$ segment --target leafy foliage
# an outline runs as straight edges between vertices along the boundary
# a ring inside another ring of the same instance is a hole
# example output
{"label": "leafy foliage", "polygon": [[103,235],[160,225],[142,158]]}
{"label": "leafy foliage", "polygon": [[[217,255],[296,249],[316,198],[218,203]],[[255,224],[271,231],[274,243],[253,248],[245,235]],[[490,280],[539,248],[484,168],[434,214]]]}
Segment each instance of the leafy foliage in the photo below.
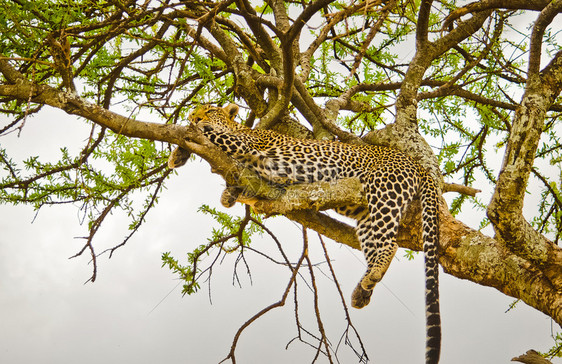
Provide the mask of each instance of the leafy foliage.
{"label": "leafy foliage", "polygon": [[[0,180],[0,204],[32,204],[36,210],[46,205],[52,205],[73,203],[77,204],[87,222],[89,233],[86,245],[93,252],[92,239],[106,217],[115,209],[123,210],[131,220],[129,227],[131,233],[122,241],[121,245],[127,242],[143,223],[148,212],[156,204],[164,182],[171,172],[164,164],[168,154],[166,149],[157,147],[157,143],[141,139],[130,139],[102,130],[96,140],[90,139],[85,147],[78,156],[71,156],[66,148],[60,148],[61,156],[57,163],[42,162],[39,156],[30,157],[19,164],[12,160],[4,149],[0,149],[0,157],[5,174]],[[91,279],[95,281],[95,271]]]}
{"label": "leafy foliage", "polygon": [[[196,292],[199,288],[202,277],[205,273],[209,273],[209,280],[213,265],[218,261],[222,261],[219,257],[223,254],[228,254],[236,252],[242,253],[244,247],[250,246],[252,236],[256,233],[261,235],[264,231],[260,217],[250,212],[249,208],[246,209],[246,215],[243,217],[234,217],[210,207],[208,205],[204,205],[199,208],[200,212],[210,215],[216,220],[217,224],[213,227],[211,236],[208,240],[208,243],[199,245],[195,250],[187,254],[187,265],[182,265],[176,258],[172,257],[170,252],[166,252],[162,254],[163,267],[166,266],[175,273],[179,275],[180,279],[186,282],[183,286],[182,293],[189,295]],[[215,257],[208,266],[204,269],[199,268],[204,259],[214,253]],[[233,239],[236,245],[230,246],[225,245]]]}

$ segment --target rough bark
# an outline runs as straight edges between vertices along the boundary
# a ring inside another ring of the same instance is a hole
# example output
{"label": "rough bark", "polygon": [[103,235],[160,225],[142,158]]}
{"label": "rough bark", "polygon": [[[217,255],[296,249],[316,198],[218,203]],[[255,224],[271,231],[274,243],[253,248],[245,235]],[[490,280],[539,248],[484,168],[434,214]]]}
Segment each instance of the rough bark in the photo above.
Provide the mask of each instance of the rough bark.
{"label": "rough bark", "polygon": [[556,321],[560,324],[560,299],[548,292],[562,292],[562,266],[560,262],[562,250],[534,229],[525,219],[522,212],[526,189],[542,132],[547,111],[558,96],[562,89],[562,51],[558,52],[544,70],[539,72],[542,38],[546,27],[562,9],[562,2],[552,2],[541,11],[533,29],[530,48],[528,75],[525,93],[519,106],[516,111],[497,184],[487,211],[488,216],[494,227],[499,245],[504,247],[522,259],[532,264],[534,275],[528,278],[537,281],[537,289],[534,295],[542,293],[553,300],[553,313],[557,316]]}

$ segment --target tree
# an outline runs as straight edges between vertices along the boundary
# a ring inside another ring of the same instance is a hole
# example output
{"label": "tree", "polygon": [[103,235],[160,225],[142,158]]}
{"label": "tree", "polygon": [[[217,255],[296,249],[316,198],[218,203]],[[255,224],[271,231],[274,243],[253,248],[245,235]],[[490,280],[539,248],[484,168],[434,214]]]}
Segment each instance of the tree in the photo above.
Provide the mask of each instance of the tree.
{"label": "tree", "polygon": [[[352,227],[320,211],[363,199],[351,180],[333,186],[317,185],[295,186],[284,194],[236,166],[192,127],[180,125],[192,107],[202,103],[222,104],[235,101],[247,109],[244,123],[303,137],[335,139],[347,143],[369,143],[395,147],[413,156],[439,181],[443,192],[459,194],[448,208],[443,199],[440,220],[440,264],[446,273],[491,287],[522,301],[562,324],[562,253],[558,246],[562,229],[560,114],[562,108],[559,97],[562,86],[562,53],[554,19],[562,10],[561,1],[482,1],[460,6],[444,1],[385,1],[345,2],[323,1],[250,3],[246,1],[202,2],[69,1],[65,2],[2,0],[0,58],[2,112],[11,117],[0,133],[20,132],[28,118],[48,105],[76,115],[91,126],[91,134],[80,154],[74,156],[62,147],[58,163],[45,163],[37,156],[18,164],[10,158],[9,150],[0,149],[2,172],[0,202],[40,206],[77,202],[88,223],[88,234],[79,255],[89,252],[93,262],[92,282],[97,274],[96,232],[114,209],[122,209],[131,216],[130,234],[109,251],[110,255],[129,240],[145,221],[167,179],[174,176],[165,163],[173,143],[205,159],[228,183],[244,186],[261,199],[255,207],[264,214],[280,214],[303,225],[303,242],[309,229],[350,247],[358,246]],[[185,293],[192,293],[210,267],[200,268],[200,256],[225,249],[224,242],[234,239],[232,251],[243,252],[253,231],[268,231],[263,221],[249,211],[239,220],[205,207],[222,225],[210,242],[191,253],[187,264],[165,254],[163,261],[185,280]],[[419,208],[413,206],[400,226],[399,246],[420,251]],[[487,216],[481,227],[492,225],[495,236],[490,237],[454,218],[460,211],[485,208]],[[529,213],[523,207],[526,190],[534,183],[541,188],[540,204]],[[313,267],[304,250],[298,263],[284,262],[293,273],[285,299],[301,266]],[[503,153],[502,167],[497,175],[489,161],[491,152]],[[490,202],[478,200],[477,191],[491,185],[494,192]],[[330,355],[320,319],[318,351]],[[323,191],[321,199],[310,191]],[[145,203],[136,203],[140,193]],[[234,360],[235,340],[230,357]]]}

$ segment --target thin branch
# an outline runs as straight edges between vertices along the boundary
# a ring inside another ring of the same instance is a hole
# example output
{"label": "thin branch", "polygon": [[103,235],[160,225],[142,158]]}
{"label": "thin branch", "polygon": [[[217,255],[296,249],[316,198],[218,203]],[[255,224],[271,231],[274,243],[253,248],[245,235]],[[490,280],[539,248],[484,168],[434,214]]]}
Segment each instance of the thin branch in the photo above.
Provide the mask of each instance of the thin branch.
{"label": "thin branch", "polygon": [[498,9],[531,10],[540,11],[552,1],[549,0],[483,0],[471,3],[465,6],[452,11],[443,22],[442,30],[444,30],[449,28],[454,21],[467,14],[492,9]]}
{"label": "thin branch", "polygon": [[550,195],[560,210],[562,211],[562,200],[558,195],[558,194],[552,187],[547,179],[542,175],[539,172],[534,166],[531,170],[531,171],[543,184],[549,192]]}
{"label": "thin branch", "polygon": [[[145,218],[148,213],[154,206],[158,197],[158,195],[163,186],[164,182],[171,173],[172,171],[171,169],[167,169],[162,176],[158,178],[155,182],[157,183],[156,187],[152,194],[148,205],[143,211],[140,216],[137,224],[135,224],[134,228],[124,240],[119,244],[111,248],[107,249],[98,255],[103,254],[109,250],[109,258],[111,258],[114,252],[119,248],[125,245],[130,239],[138,230],[141,226],[145,220]],[[167,167],[164,165],[159,168],[161,170]]]}
{"label": "thin branch", "polygon": [[[311,279],[311,283],[314,297],[314,309],[319,332],[320,332],[320,341],[317,348],[316,354],[312,362],[314,363],[318,357],[323,343],[325,350],[325,354],[331,364],[334,364],[330,352],[330,345],[329,345],[324,327],[321,317],[319,307],[318,296],[318,292],[316,284],[316,280],[311,262],[307,252],[305,259],[306,259]],[[305,226],[302,227],[303,235],[303,240],[308,247],[308,238]]]}
{"label": "thin branch", "polygon": [[[368,358],[364,345],[358,332],[352,322],[347,305],[345,301],[344,296],[329,257],[326,246],[322,237],[322,235],[318,234],[319,239],[324,253],[325,259],[327,263],[331,273],[331,275],[341,300],[343,309],[346,317],[347,325],[346,329],[342,335],[342,340],[345,336],[345,344],[350,346],[354,353],[358,356],[360,363],[367,363],[369,359]],[[356,337],[359,342],[361,348],[361,352],[358,352],[353,346],[348,339],[349,329],[352,329]],[[338,347],[336,347],[336,354],[340,344],[338,342]]]}
{"label": "thin branch", "polygon": [[481,190],[477,189],[471,187],[453,183],[444,183],[442,189],[443,193],[448,192],[456,192],[461,194],[470,196],[475,197],[477,193],[483,192]]}
{"label": "thin branch", "polygon": [[376,5],[380,5],[383,1],[365,1],[350,5],[350,6],[336,13],[328,14],[325,15],[328,20],[328,22],[322,29],[318,35],[309,46],[306,51],[301,54],[300,59],[302,70],[300,77],[301,81],[307,80],[311,69],[310,64],[310,59],[314,53],[327,38],[331,30],[344,19],[364,8],[371,7]]}
{"label": "thin branch", "polygon": [[370,29],[367,35],[361,45],[360,51],[355,55],[353,64],[350,72],[348,76],[346,76],[346,80],[350,80],[357,71],[362,62],[362,60],[368,49],[371,43],[380,30],[385,21],[386,21],[391,9],[395,8],[396,2],[394,1],[389,1],[387,5],[386,5],[381,9],[379,17],[375,23]]}
{"label": "thin branch", "polygon": [[220,363],[222,363],[230,359],[232,362],[234,364],[236,363],[235,354],[235,350],[239,339],[243,331],[256,320],[264,315],[273,309],[284,306],[286,299],[295,280],[299,269],[307,254],[308,247],[305,241],[303,245],[303,251],[296,265],[292,270],[293,271],[286,288],[280,300],[264,308],[257,313],[244,323],[237,331],[234,337],[230,352]]}

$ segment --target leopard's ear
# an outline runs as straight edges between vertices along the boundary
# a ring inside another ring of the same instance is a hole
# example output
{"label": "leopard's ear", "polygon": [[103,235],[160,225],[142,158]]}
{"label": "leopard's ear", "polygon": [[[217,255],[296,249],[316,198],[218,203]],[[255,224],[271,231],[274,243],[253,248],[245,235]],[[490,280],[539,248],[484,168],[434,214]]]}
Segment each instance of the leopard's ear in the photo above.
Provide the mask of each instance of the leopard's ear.
{"label": "leopard's ear", "polygon": [[238,105],[234,104],[230,104],[225,107],[224,108],[225,112],[229,115],[231,120],[233,120],[238,113],[239,109]]}

